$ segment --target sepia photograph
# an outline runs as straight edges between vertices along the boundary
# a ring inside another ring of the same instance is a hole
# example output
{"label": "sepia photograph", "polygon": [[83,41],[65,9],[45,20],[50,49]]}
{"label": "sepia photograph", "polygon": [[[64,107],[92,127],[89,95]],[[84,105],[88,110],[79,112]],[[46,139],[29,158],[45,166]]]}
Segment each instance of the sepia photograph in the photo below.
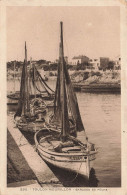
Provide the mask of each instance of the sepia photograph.
{"label": "sepia photograph", "polygon": [[36,188],[82,187],[86,188],[116,188],[121,187],[121,69],[120,28],[120,6],[6,6],[6,46],[7,110],[7,163],[6,167],[7,171],[7,188],[27,187]]}

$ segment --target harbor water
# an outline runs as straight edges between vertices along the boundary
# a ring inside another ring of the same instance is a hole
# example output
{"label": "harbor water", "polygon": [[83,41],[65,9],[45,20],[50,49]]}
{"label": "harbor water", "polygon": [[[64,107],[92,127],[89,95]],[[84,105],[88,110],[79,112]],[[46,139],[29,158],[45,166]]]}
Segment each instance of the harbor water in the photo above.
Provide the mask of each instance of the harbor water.
{"label": "harbor water", "polygon": [[[98,152],[96,156],[96,160],[94,162],[94,167],[93,171],[94,175],[93,179],[92,184],[85,184],[82,178],[76,178],[76,181],[65,184],[65,186],[72,186],[79,187],[77,186],[106,187],[121,187],[121,94],[97,94],[78,92],[77,95],[78,102],[82,120],[85,128],[85,130],[90,142],[94,143],[96,148]],[[64,171],[55,168],[51,166],[51,168],[57,177],[65,183],[66,180],[69,179],[68,174]],[[13,91],[13,82],[11,79],[8,83],[8,91]],[[55,81],[48,80],[49,86],[55,89]],[[8,111],[13,111],[16,109],[12,106],[8,106]],[[19,81],[16,81],[16,90],[19,90]],[[71,174],[70,181],[76,176],[72,175]],[[33,145],[35,144],[31,142]]]}

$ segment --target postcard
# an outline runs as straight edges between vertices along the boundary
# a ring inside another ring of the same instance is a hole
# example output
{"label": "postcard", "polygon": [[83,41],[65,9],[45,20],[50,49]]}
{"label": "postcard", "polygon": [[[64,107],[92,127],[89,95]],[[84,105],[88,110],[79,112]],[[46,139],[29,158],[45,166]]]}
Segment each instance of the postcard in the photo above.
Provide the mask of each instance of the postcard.
{"label": "postcard", "polygon": [[127,136],[127,105],[126,101],[127,97],[127,70],[126,66],[127,60],[127,40],[126,36],[127,32],[127,0],[110,0],[59,1],[54,1],[28,0],[24,1],[12,0],[0,1],[0,104],[0,127],[1,131],[0,142],[0,193],[3,195],[48,194],[46,193],[61,194],[74,193],[98,195],[108,194],[115,195],[120,194],[127,195],[127,181],[126,177],[127,169],[127,148],[126,144]]}

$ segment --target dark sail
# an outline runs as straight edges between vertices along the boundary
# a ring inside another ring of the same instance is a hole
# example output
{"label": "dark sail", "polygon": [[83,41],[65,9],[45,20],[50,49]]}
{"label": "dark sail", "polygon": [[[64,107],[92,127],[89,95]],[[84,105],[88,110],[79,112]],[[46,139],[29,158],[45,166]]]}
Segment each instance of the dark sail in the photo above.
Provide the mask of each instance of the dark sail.
{"label": "dark sail", "polygon": [[78,105],[77,98],[72,85],[68,71],[66,65],[63,67],[65,68],[65,72],[66,84],[67,91],[69,102],[68,106],[69,106],[73,117],[76,124],[76,127],[77,131],[81,131],[85,129],[84,128],[81,118]]}
{"label": "dark sail", "polygon": [[60,50],[60,66],[61,64],[60,69],[61,71],[60,72],[61,78],[60,76],[61,80],[60,86],[61,88],[61,95],[60,93],[62,108],[62,114],[61,112],[62,118],[61,116],[62,120],[62,131],[61,133],[63,140],[67,138],[66,137],[69,133],[70,129],[69,122],[68,110],[67,105],[67,99],[66,88],[65,84],[66,86],[65,79],[65,70],[64,65],[65,67],[64,55],[63,40],[63,24],[61,21],[61,42],[60,47],[61,45]]}
{"label": "dark sail", "polygon": [[17,111],[15,115],[15,118],[17,116],[21,116],[22,112],[23,102],[23,92],[22,94],[23,90],[24,82],[25,78],[24,80],[25,76],[25,61],[23,65],[21,80],[20,91],[20,98],[19,98]]}
{"label": "dark sail", "polygon": [[25,43],[25,58],[23,66],[21,80],[20,93],[20,97],[19,99],[17,113],[16,111],[15,117],[18,116],[25,115],[29,114],[30,109],[29,100],[29,91],[28,80],[27,65],[27,56],[26,41]]}
{"label": "dark sail", "polygon": [[[58,66],[58,73],[56,85],[55,95],[54,104],[54,119],[58,121],[59,123],[61,120],[61,116],[60,116],[62,111],[61,106],[60,93],[61,93],[60,80],[60,64]],[[60,58],[59,61],[60,62]]]}
{"label": "dark sail", "polygon": [[70,132],[70,119],[75,125],[75,131],[83,131],[84,129],[84,127],[81,118],[78,105],[77,98],[72,86],[70,78],[66,65],[64,58],[63,41],[63,36],[62,21],[61,23],[61,35],[60,39],[61,39],[60,45],[59,62],[58,71],[58,75],[57,79],[55,95],[54,106],[54,116],[53,121],[61,122],[61,129],[62,129],[61,133],[62,137],[66,137]]}

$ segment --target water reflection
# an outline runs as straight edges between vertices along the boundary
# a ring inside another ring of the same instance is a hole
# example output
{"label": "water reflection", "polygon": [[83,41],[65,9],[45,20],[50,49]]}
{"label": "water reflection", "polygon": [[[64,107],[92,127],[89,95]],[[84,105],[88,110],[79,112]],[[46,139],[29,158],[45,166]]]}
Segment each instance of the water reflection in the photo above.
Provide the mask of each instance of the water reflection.
{"label": "water reflection", "polygon": [[78,174],[74,173],[73,172],[64,170],[65,169],[58,168],[48,163],[47,164],[54,174],[63,185],[65,187],[97,187],[99,182],[99,181],[96,176],[95,171],[95,169],[93,168],[91,168],[89,180]]}
{"label": "water reflection", "polygon": [[89,187],[98,187],[99,180],[98,179],[96,175],[94,167],[93,169],[92,167],[90,171],[89,182]]}

